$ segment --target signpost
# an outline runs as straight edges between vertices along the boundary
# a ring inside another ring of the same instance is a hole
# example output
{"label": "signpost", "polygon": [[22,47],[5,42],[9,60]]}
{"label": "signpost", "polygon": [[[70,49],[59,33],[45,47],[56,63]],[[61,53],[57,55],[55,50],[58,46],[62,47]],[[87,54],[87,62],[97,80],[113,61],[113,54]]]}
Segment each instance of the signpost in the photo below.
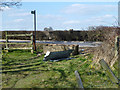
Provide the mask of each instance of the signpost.
{"label": "signpost", "polygon": [[33,38],[33,43],[34,51],[36,51],[36,10],[32,11],[31,10],[31,14],[34,14],[34,25]]}

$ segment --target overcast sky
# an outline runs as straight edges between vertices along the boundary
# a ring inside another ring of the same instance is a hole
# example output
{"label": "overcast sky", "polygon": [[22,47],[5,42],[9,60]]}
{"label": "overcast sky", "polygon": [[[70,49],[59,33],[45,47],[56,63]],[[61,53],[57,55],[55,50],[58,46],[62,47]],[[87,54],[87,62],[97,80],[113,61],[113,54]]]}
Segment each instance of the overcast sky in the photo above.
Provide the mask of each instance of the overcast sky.
{"label": "overcast sky", "polygon": [[[108,0],[102,0],[98,2],[97,1],[99,0],[88,0],[90,1],[86,0],[79,2],[73,2],[74,1],[72,0],[70,0],[71,2],[53,2],[56,0],[51,0],[51,2],[47,2],[49,0],[45,0],[46,2],[42,2],[43,0],[34,0],[37,2],[32,2],[33,0],[23,0],[22,5],[21,7],[17,8],[6,8],[2,13],[2,30],[33,30],[33,16],[30,12],[33,10],[36,10],[37,12],[37,30],[42,30],[46,27],[47,27],[51,26],[53,29],[58,30],[66,30],[73,28],[71,29],[79,30],[83,30],[89,27],[90,26],[100,26],[98,25],[111,26],[116,25],[116,23],[118,16],[118,1],[120,0],[109,0],[111,2],[104,2]],[[23,2],[25,1],[30,1],[28,2]],[[79,1],[78,0],[74,0],[75,1]]]}

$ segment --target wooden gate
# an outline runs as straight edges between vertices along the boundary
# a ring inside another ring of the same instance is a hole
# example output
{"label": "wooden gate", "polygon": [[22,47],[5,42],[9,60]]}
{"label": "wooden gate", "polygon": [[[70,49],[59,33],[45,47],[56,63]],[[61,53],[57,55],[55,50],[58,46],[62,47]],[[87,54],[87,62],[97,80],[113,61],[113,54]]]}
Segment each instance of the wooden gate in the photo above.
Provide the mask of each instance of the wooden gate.
{"label": "wooden gate", "polygon": [[[5,45],[6,43],[6,48],[4,48],[5,50],[18,49],[28,49],[29,50],[30,48],[32,54],[34,52],[33,45],[33,33],[27,34],[8,34],[8,31],[4,32],[6,33],[6,40]],[[29,36],[31,38],[30,41],[31,42],[23,42],[25,43],[21,42],[23,43],[13,42],[9,42],[8,37],[19,37],[17,36],[26,37],[24,36]],[[30,44],[30,47],[18,48],[11,48],[10,49],[9,44],[27,44],[25,45]]]}

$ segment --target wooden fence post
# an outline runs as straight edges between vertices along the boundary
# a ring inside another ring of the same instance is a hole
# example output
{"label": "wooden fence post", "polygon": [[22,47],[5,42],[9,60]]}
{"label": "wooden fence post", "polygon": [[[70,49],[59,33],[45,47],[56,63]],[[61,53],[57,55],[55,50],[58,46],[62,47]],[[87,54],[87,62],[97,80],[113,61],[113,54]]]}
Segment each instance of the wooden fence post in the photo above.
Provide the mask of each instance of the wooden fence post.
{"label": "wooden fence post", "polygon": [[118,80],[115,75],[114,75],[112,71],[108,65],[104,60],[105,59],[100,60],[99,62],[103,68],[106,72],[108,76],[109,76],[112,81],[113,82],[117,84],[118,84]]}
{"label": "wooden fence post", "polygon": [[117,57],[118,63],[118,77],[119,83],[118,81],[119,85],[119,89],[120,87],[120,50],[119,46],[120,46],[119,44],[120,40],[120,36],[116,36],[115,41],[115,57]]}
{"label": "wooden fence post", "polygon": [[78,81],[78,86],[81,90],[85,90],[84,89],[82,82],[82,81],[79,74],[77,70],[75,72],[77,83]]}
{"label": "wooden fence post", "polygon": [[116,56],[120,55],[118,54],[119,44],[119,38],[120,37],[116,36],[115,41],[115,56]]}
{"label": "wooden fence post", "polygon": [[113,61],[111,62],[111,66],[109,66],[113,69],[115,69],[113,66],[118,59],[119,57],[119,53],[118,55],[119,51],[119,36],[116,36],[115,38],[114,49],[115,47],[115,52]]}
{"label": "wooden fence post", "polygon": [[33,33],[31,33],[31,48],[32,46],[31,53],[35,52],[34,51],[33,42]]}
{"label": "wooden fence post", "polygon": [[119,89],[120,87],[120,50],[119,46],[120,48],[119,42],[120,44],[120,36],[118,36],[117,39],[117,47],[118,59],[118,75],[119,85]]}
{"label": "wooden fence post", "polygon": [[6,38],[6,48],[8,51],[8,38],[7,34],[8,36],[8,31],[5,32]]}

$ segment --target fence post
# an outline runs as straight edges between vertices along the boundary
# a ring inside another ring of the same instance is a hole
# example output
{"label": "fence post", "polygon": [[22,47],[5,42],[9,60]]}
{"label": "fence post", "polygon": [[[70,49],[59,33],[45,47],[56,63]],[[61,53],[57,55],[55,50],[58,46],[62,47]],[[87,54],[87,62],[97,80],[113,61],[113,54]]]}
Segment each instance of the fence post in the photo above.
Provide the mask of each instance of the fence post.
{"label": "fence post", "polygon": [[116,42],[117,46],[116,44],[117,48],[118,59],[117,57],[118,63],[118,77],[119,83],[118,81],[119,85],[119,89],[120,87],[120,47],[119,49],[120,45],[119,44],[120,40],[120,36],[117,36],[117,44]]}
{"label": "fence post", "polygon": [[108,65],[104,60],[105,59],[100,60],[99,62],[103,68],[106,72],[108,76],[109,76],[112,81],[113,82],[117,84],[118,84],[118,80],[115,75],[114,75],[112,71]]}
{"label": "fence post", "polygon": [[118,55],[119,49],[119,36],[116,36],[115,39],[114,48],[115,48],[114,52],[115,50],[114,58],[112,62],[111,61],[111,66],[109,66],[113,69],[115,69],[113,66],[118,59],[119,57],[119,53]]}
{"label": "fence post", "polygon": [[119,44],[120,40],[120,36],[116,36],[115,41],[115,57],[117,57],[118,63],[118,77],[119,83],[118,81],[119,85],[119,89],[120,87],[120,51],[119,47],[120,45]]}
{"label": "fence post", "polygon": [[8,38],[7,34],[8,36],[8,31],[5,32],[6,38],[6,48],[8,51]]}
{"label": "fence post", "polygon": [[82,82],[82,81],[77,70],[75,72],[77,83],[78,81],[78,86],[81,90],[85,90],[84,89]]}
{"label": "fence post", "polygon": [[33,42],[33,33],[31,33],[31,48],[32,46],[31,53],[35,52],[34,51]]}
{"label": "fence post", "polygon": [[115,57],[119,55],[118,53],[119,45],[119,38],[120,37],[116,36],[115,41]]}

